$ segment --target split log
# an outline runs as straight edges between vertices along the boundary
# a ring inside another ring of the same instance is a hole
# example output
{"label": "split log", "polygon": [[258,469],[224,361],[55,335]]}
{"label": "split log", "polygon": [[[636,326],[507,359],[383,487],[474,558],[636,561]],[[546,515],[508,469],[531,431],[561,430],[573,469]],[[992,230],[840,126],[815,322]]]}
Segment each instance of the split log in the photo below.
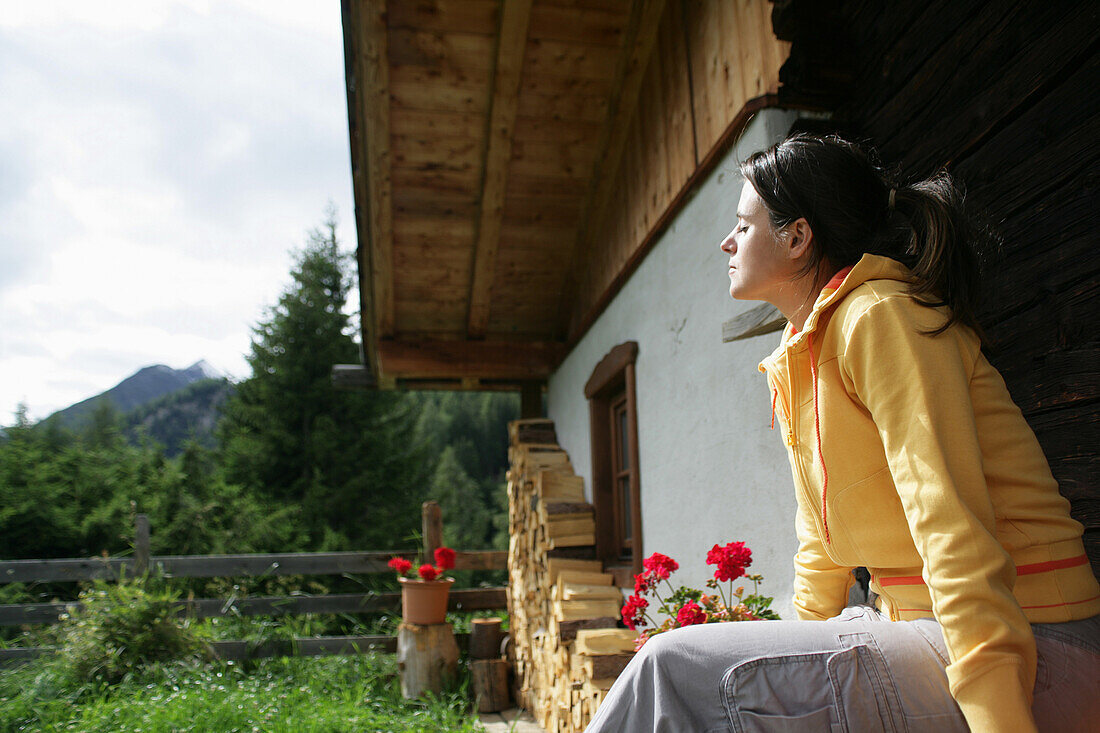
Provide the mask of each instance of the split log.
{"label": "split log", "polygon": [[451,624],[418,625],[401,623],[398,628],[397,651],[397,660],[403,696],[407,699],[415,699],[428,692],[437,694],[456,677],[459,652]]}
{"label": "split log", "polygon": [[553,421],[543,418],[514,420],[509,425],[509,432],[510,442],[514,444],[525,443],[544,443],[557,444],[557,438]]}
{"label": "split log", "polygon": [[634,640],[636,632],[626,629],[590,629],[578,631],[574,648],[578,654],[592,655],[632,653],[634,648]]}
{"label": "split log", "polygon": [[554,617],[561,621],[569,621],[610,616],[618,612],[622,605],[621,600],[599,599],[601,600],[565,600],[552,604]]}
{"label": "split log", "polygon": [[582,559],[574,559],[554,557],[548,559],[547,564],[548,572],[552,583],[557,581],[559,573],[566,571],[571,571],[596,574],[603,574],[602,562],[598,560]]}
{"label": "split log", "polygon": [[[630,657],[634,633],[616,629],[622,602],[621,590],[599,560],[594,559],[595,524],[592,505],[584,501],[583,479],[574,474],[567,454],[556,445],[524,443],[516,426],[510,433],[512,439],[509,454],[511,465],[507,473],[509,505],[508,601],[516,702],[531,711],[546,733],[578,733],[589,723],[611,682]],[[573,642],[581,631],[595,634],[581,655]]]}
{"label": "split log", "polygon": [[[584,503],[583,478],[560,470],[542,470],[537,474],[536,483],[536,492],[542,503]],[[564,462],[568,462],[567,456]]]}
{"label": "split log", "polygon": [[487,618],[483,619],[472,619],[471,624],[468,652],[471,659],[499,659],[501,655],[501,643],[503,636],[500,618]]}
{"label": "split log", "polygon": [[560,547],[547,550],[546,557],[548,558],[591,559],[595,558],[595,544],[587,546],[567,547]]}
{"label": "split log", "polygon": [[612,617],[604,617],[600,618],[586,619],[581,620],[560,622],[558,625],[558,636],[562,644],[574,641],[579,631],[585,629],[595,629],[599,628],[610,629],[615,628],[617,623],[617,619]]}
{"label": "split log", "polygon": [[590,679],[617,678],[632,658],[634,654],[612,654],[583,657],[582,667]]}
{"label": "split log", "polygon": [[508,662],[501,659],[471,659],[470,665],[472,693],[477,701],[478,711],[482,713],[497,712],[506,709],[510,706],[510,698],[508,684]]}

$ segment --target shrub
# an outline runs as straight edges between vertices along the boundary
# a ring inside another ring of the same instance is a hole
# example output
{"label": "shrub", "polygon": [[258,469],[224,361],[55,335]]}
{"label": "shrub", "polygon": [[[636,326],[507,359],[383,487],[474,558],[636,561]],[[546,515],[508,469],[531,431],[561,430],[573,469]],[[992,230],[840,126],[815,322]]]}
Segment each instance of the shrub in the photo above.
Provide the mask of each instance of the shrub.
{"label": "shrub", "polygon": [[153,663],[174,660],[201,660],[210,656],[207,648],[192,631],[188,620],[179,618],[174,604],[179,598],[172,592],[140,583],[124,582],[113,584],[98,582],[95,586],[82,592],[79,597],[80,607],[73,606],[57,628],[59,665],[77,682],[102,682],[115,685],[132,673]]}

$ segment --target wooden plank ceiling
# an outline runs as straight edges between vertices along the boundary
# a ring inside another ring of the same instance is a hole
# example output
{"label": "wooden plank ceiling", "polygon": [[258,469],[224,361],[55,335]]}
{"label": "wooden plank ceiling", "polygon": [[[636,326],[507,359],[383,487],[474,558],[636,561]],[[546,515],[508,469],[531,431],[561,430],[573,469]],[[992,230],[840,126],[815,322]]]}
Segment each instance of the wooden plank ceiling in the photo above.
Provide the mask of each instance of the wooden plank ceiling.
{"label": "wooden plank ceiling", "polygon": [[[573,304],[595,302],[595,297],[577,300],[576,287],[603,288],[570,270],[587,265],[583,250],[613,197],[649,63],[661,29],[678,40],[683,78],[689,80],[682,2],[650,0],[343,0],[350,128],[356,208],[363,336],[369,372],[381,386],[507,386],[548,376],[583,316]],[[692,143],[689,162],[680,166],[689,178],[699,159]],[[754,26],[767,22],[759,12]],[[684,104],[691,103],[684,81]]]}

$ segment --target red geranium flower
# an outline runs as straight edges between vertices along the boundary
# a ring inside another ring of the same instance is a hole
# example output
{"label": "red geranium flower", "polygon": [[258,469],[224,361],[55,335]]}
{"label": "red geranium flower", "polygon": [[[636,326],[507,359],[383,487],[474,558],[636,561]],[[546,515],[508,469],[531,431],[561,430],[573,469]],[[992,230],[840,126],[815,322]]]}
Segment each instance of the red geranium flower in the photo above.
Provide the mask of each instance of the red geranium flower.
{"label": "red geranium flower", "polygon": [[731,581],[745,574],[745,570],[752,562],[751,550],[742,542],[731,542],[724,546],[714,545],[707,555],[706,564],[717,566],[714,576],[718,581]]}
{"label": "red geranium flower", "polygon": [[708,618],[702,608],[694,601],[687,601],[679,610],[677,614],[677,621],[680,626],[684,626],[705,623]]}
{"label": "red geranium flower", "polygon": [[429,564],[424,564],[419,567],[418,572],[419,576],[425,581],[431,581],[436,579],[440,571],[435,567]]}
{"label": "red geranium flower", "polygon": [[637,595],[633,595],[628,598],[626,603],[622,608],[621,613],[624,624],[630,629],[635,629],[638,624],[643,623],[644,617],[644,610],[649,605],[647,600]]}
{"label": "red geranium flower", "polygon": [[404,558],[398,557],[394,557],[388,562],[388,566],[396,572],[399,576],[403,576],[411,570],[412,566],[412,562]]}
{"label": "red geranium flower", "polygon": [[643,573],[634,575],[635,582],[634,587],[635,594],[642,595],[648,592],[652,586],[652,582],[648,573]]}
{"label": "red geranium flower", "polygon": [[447,547],[439,547],[434,552],[434,558],[441,571],[453,569],[455,565],[455,551]]}
{"label": "red geranium flower", "polygon": [[656,580],[665,580],[669,578],[670,574],[678,569],[679,565],[676,561],[669,557],[660,553],[653,553],[650,557],[646,558],[643,563],[644,568],[651,573]]}

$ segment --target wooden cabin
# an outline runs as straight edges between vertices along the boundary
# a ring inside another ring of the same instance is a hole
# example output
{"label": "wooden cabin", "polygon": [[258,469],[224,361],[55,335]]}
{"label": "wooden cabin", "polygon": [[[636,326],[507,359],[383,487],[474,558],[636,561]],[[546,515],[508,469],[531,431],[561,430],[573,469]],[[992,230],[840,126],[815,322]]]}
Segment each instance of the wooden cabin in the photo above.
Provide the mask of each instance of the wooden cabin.
{"label": "wooden cabin", "polygon": [[756,364],[775,346],[781,321],[769,307],[730,300],[720,241],[732,227],[740,185],[736,161],[799,128],[842,131],[870,141],[907,176],[950,169],[1004,237],[1004,251],[989,269],[989,303],[982,317],[990,354],[1042,444],[1076,518],[1083,522],[1094,570],[1100,572],[1097,363],[1098,210],[1097,4],[1086,2],[935,0],[919,3],[786,0],[343,0],[348,101],[355,198],[364,361],[334,371],[341,382],[385,389],[509,389],[522,391],[525,416],[548,416],[594,510],[596,554],[621,579],[653,550],[678,558],[684,582],[703,583],[703,555],[714,542],[746,540],[782,615],[791,616],[794,499],[782,440],[769,430],[770,403]]}
{"label": "wooden cabin", "polygon": [[[755,368],[772,340],[756,338],[749,350],[723,343],[723,323],[752,307],[728,299],[724,258],[716,244],[729,231],[740,187],[733,152],[741,140],[740,155],[784,137],[798,113],[778,108],[779,73],[789,45],[773,36],[768,2],[740,2],[437,0],[344,3],[345,35],[365,361],[361,369],[338,369],[339,379],[391,388],[520,389],[528,416],[546,413],[557,423],[558,438],[600,506],[601,555],[618,563],[630,541],[623,525],[638,529],[633,554],[656,549],[674,547],[694,511],[714,518],[690,554],[743,530],[700,503],[708,495],[738,503],[746,524],[786,526],[794,506],[782,447],[768,434],[769,406]],[[627,451],[637,458],[624,488],[611,479],[610,450],[611,402],[625,415],[627,360],[632,374]],[[777,595],[789,597],[791,538],[757,538],[755,548],[777,561],[770,569]],[[673,232],[680,255],[666,267],[651,259]],[[709,436],[682,426],[708,405]],[[593,478],[590,412],[607,411],[596,424],[599,442]],[[732,475],[748,473],[760,500],[742,495]],[[601,361],[606,373],[591,400],[584,388]],[[719,209],[699,212],[703,188]],[[728,375],[740,386],[716,400]],[[682,224],[684,206],[695,206],[688,225]],[[693,499],[686,505],[673,498],[685,489]],[[680,457],[656,460],[668,448]]]}

